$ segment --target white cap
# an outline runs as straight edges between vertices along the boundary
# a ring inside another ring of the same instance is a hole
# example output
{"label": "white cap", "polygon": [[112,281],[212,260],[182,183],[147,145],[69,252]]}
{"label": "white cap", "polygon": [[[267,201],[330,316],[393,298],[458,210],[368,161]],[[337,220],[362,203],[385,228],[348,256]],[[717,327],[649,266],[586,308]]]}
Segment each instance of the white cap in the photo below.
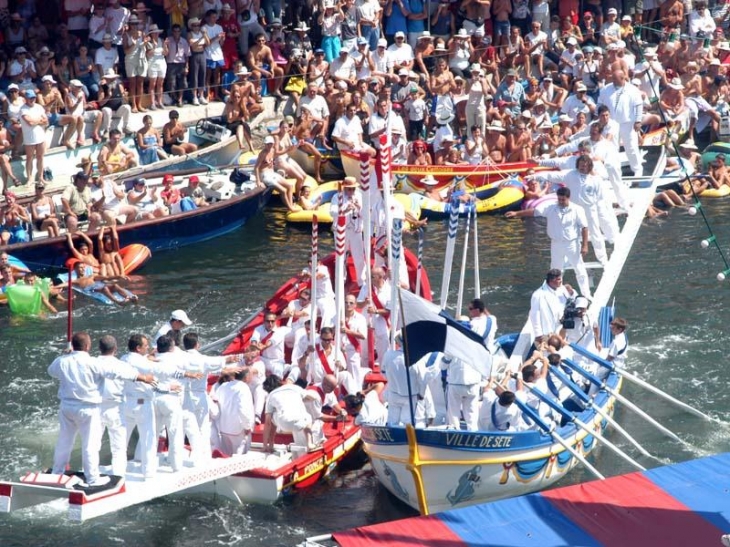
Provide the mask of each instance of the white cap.
{"label": "white cap", "polygon": [[270,136],[266,136],[264,140],[264,144],[274,144],[275,142],[275,140],[273,136],[269,135]]}
{"label": "white cap", "polygon": [[388,45],[387,39],[383,38],[382,38],[378,40],[377,45],[379,47],[387,47]]}
{"label": "white cap", "polygon": [[190,326],[192,323],[187,314],[184,310],[179,309],[175,310],[171,313],[171,320],[175,320],[182,321],[186,326]]}
{"label": "white cap", "polygon": [[395,33],[394,38],[405,38],[405,34],[403,31],[399,31]]}
{"label": "white cap", "polygon": [[567,45],[577,45],[578,42],[577,42],[576,38],[575,38],[571,36],[566,40]]}
{"label": "white cap", "polygon": [[588,305],[588,300],[584,297],[580,297],[576,298],[575,302],[575,306],[576,308],[580,308],[587,309]]}
{"label": "white cap", "polygon": [[618,13],[616,9],[614,8],[610,8],[607,12],[608,15],[617,15]]}
{"label": "white cap", "polygon": [[47,82],[56,83],[52,75],[49,74],[42,77],[42,82]]}

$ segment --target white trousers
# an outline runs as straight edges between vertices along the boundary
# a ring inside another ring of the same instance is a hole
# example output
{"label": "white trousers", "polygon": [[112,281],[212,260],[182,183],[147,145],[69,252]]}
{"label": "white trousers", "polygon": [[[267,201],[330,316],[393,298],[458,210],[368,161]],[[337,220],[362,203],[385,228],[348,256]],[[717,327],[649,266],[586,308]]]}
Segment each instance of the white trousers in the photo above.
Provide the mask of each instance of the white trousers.
{"label": "white trousers", "polygon": [[619,206],[625,210],[628,210],[629,204],[627,193],[627,186],[622,180],[620,165],[618,166],[608,161],[605,165],[609,180],[617,200]]}
{"label": "white trousers", "polygon": [[419,418],[418,401],[416,394],[409,398],[407,395],[402,395],[389,391],[387,392],[388,411],[387,424],[390,426],[396,426],[411,423],[411,399],[415,415],[416,428],[425,426],[425,417],[423,409]]}
{"label": "white trousers", "polygon": [[138,441],[137,452],[139,452],[142,465],[142,472],[145,478],[153,477],[157,468],[157,452],[158,442],[155,415],[155,408],[152,399],[142,398],[126,398],[124,412],[126,427],[127,443],[136,425],[138,433]]}
{"label": "white trousers", "polygon": [[561,241],[551,240],[551,269],[558,269],[562,271],[565,267],[566,261],[574,270],[581,294],[585,296],[590,295],[590,290],[587,271],[581,253],[581,244],[580,240],[568,241]]}
{"label": "white trousers", "polygon": [[236,434],[220,432],[220,448],[222,452],[228,455],[244,454],[247,453],[250,447],[251,439],[250,432],[241,432]]}
{"label": "white trousers", "polygon": [[460,415],[463,414],[464,420],[468,431],[476,431],[478,428],[479,406],[479,384],[467,385],[449,384],[447,391],[447,423],[450,427],[459,429],[460,425]]}
{"label": "white trousers", "polygon": [[99,405],[61,402],[58,415],[60,427],[59,436],[54,453],[53,474],[63,474],[69,462],[77,433],[81,435],[82,465],[86,482],[92,486],[100,477],[99,466],[99,455],[102,435],[101,414]]}
{"label": "white trousers", "polygon": [[643,176],[643,169],[639,146],[638,132],[634,130],[634,124],[629,122],[619,124],[619,133],[620,143],[623,144],[630,166],[635,176]]}
{"label": "white trousers", "polygon": [[347,229],[345,236],[347,249],[352,257],[357,275],[359,284],[362,285],[365,280],[365,254],[363,238],[363,233],[352,229]]}
{"label": "white trousers", "polygon": [[618,236],[620,231],[617,218],[613,208],[612,204],[602,199],[597,205],[598,220],[600,228],[606,242],[613,244]]}
{"label": "white trousers", "polygon": [[336,314],[336,308],[334,298],[323,297],[325,298],[317,298],[316,303],[319,315],[322,319],[321,326],[323,327],[328,326],[333,328]]}
{"label": "white trousers", "polygon": [[110,405],[101,405],[102,436],[104,427],[107,430],[109,439],[111,455],[112,473],[118,476],[125,476],[127,464],[127,433],[121,403]]}
{"label": "white trousers", "polygon": [[283,433],[288,433],[292,434],[294,444],[306,448],[308,444],[307,441],[307,435],[304,429],[312,427],[312,417],[306,413],[304,415],[295,420],[280,420],[275,422],[278,432]]}
{"label": "white trousers", "polygon": [[120,118],[119,130],[122,131],[128,127],[129,121],[131,114],[131,107],[128,105],[121,105],[116,111],[112,111],[112,109],[108,107],[103,107],[102,109],[103,119],[100,131],[103,134],[107,135],[111,125],[112,118]]}
{"label": "white trousers", "polygon": [[608,260],[605,244],[604,236],[601,230],[597,205],[593,205],[591,206],[583,206],[584,211],[587,219],[588,225],[589,239],[593,247],[595,255],[598,261],[603,264]]}
{"label": "white trousers", "polygon": [[[183,407],[184,411],[189,414],[194,421],[194,426],[186,423],[185,432],[191,444],[193,451],[193,459],[197,462],[203,461],[211,457],[209,404],[207,392],[194,392],[186,391]],[[194,429],[192,432],[193,438],[191,438],[187,428]]]}
{"label": "white trousers", "polygon": [[180,398],[177,394],[163,394],[155,397],[155,419],[158,430],[165,428],[167,431],[168,445],[168,453],[169,461],[173,471],[178,471],[182,469],[183,462],[184,442],[183,413]]}

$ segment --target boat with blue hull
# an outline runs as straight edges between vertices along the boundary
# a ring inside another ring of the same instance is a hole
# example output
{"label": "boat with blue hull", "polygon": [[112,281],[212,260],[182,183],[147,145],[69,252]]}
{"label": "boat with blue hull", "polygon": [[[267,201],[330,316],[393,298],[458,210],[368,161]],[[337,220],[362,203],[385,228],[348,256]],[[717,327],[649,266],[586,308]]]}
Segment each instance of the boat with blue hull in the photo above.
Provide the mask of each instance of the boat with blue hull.
{"label": "boat with blue hull", "polygon": [[[252,217],[260,212],[268,202],[271,196],[271,189],[257,188],[251,183],[243,186],[241,191],[204,207],[186,212],[180,212],[160,218],[139,221],[117,227],[121,247],[133,244],[142,244],[148,247],[152,253],[169,250],[206,241],[232,232],[240,228]],[[7,246],[4,250],[34,268],[64,268],[64,263],[69,257],[68,249],[65,237],[39,239],[30,242]],[[224,171],[215,176],[227,181],[228,173]]]}

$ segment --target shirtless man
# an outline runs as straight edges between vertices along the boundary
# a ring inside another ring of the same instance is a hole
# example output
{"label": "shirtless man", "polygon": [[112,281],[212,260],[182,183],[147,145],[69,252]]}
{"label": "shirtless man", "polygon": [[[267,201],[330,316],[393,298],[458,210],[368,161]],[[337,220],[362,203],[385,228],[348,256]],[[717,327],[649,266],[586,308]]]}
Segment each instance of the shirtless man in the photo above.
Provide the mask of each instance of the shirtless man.
{"label": "shirtless man", "polygon": [[292,137],[298,141],[298,145],[300,149],[314,157],[314,164],[317,181],[321,183],[321,165],[322,155],[316,145],[317,138],[316,137],[320,132],[319,125],[314,121],[310,108],[302,108],[300,121],[292,128]]}
{"label": "shirtless man", "polygon": [[293,195],[294,193],[294,185],[288,181],[274,170],[274,160],[277,154],[275,147],[275,140],[273,136],[267,136],[264,140],[264,147],[258,156],[254,169],[258,186],[271,186],[278,190],[282,199],[287,207],[291,211],[295,211]]}
{"label": "shirtless man", "polygon": [[486,127],[486,134],[484,138],[484,143],[489,152],[489,158],[495,163],[500,164],[505,162],[507,147],[507,140],[504,134],[505,131],[500,121],[496,120]]}
{"label": "shirtless man", "polygon": [[236,74],[237,78],[231,85],[231,94],[237,89],[240,94],[241,99],[240,104],[243,114],[245,120],[250,120],[264,110],[262,101],[259,96],[255,85],[250,80],[250,73],[246,67],[242,67]]}
{"label": "shirtless man", "polygon": [[[684,17],[684,2],[681,0],[665,0],[660,6],[660,17],[665,31],[675,31],[679,33],[678,27],[683,23]],[[652,19],[644,19],[647,21],[652,21]]]}
{"label": "shirtless man", "polygon": [[169,112],[169,122],[163,126],[163,148],[166,153],[176,155],[184,155],[196,151],[198,147],[193,143],[182,141],[187,134],[187,130],[183,124],[179,122],[179,113],[176,109]]}
{"label": "shirtless man", "polygon": [[119,277],[126,280],[124,263],[119,253],[120,249],[118,233],[115,226],[111,225],[110,232],[106,232],[106,228],[102,227],[98,234],[97,246],[99,255],[99,271],[101,276],[106,277]]}
{"label": "shirtless man", "polygon": [[284,72],[282,68],[276,64],[271,50],[266,44],[266,37],[263,33],[255,36],[255,44],[249,49],[246,60],[249,68],[257,78],[273,79],[271,94],[281,98],[280,88],[283,80]]}
{"label": "shirtless man", "polygon": [[65,105],[62,95],[58,88],[53,85],[56,83],[52,75],[47,75],[42,78],[41,88],[37,97],[37,103],[44,107],[49,124],[49,126],[66,126],[62,140],[63,145],[70,149],[76,148],[71,142],[71,138],[74,132],[77,131],[77,145],[80,146],[84,144],[84,127],[83,116],[73,116],[60,113],[65,109]]}
{"label": "shirtless man", "polygon": [[100,152],[98,161],[100,169],[103,174],[112,174],[137,166],[137,160],[135,154],[128,148],[121,143],[121,132],[115,128],[109,131],[109,140],[102,148]]}
{"label": "shirtless man", "polygon": [[100,264],[96,257],[93,254],[93,243],[89,237],[83,232],[77,232],[77,234],[82,240],[77,250],[74,244],[73,239],[70,233],[66,234],[67,245],[72,256],[85,265],[90,266],[96,270],[100,269]]}
{"label": "shirtless man", "polygon": [[449,69],[447,61],[445,57],[440,57],[436,63],[436,67],[433,73],[430,77],[430,86],[432,93],[440,98],[449,95],[450,91],[455,87],[454,76],[452,72]]}
{"label": "shirtless man", "polygon": [[[115,282],[118,278],[114,276],[96,276],[92,273],[87,275],[87,265],[80,261],[75,264],[74,269],[77,277],[74,284],[84,289],[90,290],[101,293],[106,296],[114,303],[121,306],[131,301],[136,301],[137,297],[126,290]],[[125,296],[120,300],[114,293]]]}
{"label": "shirtless man", "polygon": [[727,170],[725,162],[725,154],[718,154],[713,161],[709,164],[707,176],[713,188],[718,189],[725,185],[730,185],[730,175]]}

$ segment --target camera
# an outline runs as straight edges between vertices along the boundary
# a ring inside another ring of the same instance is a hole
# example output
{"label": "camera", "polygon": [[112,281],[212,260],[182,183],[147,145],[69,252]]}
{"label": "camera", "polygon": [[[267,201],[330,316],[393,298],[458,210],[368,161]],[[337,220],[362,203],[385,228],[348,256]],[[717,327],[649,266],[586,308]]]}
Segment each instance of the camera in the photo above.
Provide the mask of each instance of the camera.
{"label": "camera", "polygon": [[576,307],[576,303],[574,299],[570,299],[566,304],[563,315],[560,321],[561,325],[567,330],[575,328],[576,323],[575,318],[579,316],[579,314]]}

